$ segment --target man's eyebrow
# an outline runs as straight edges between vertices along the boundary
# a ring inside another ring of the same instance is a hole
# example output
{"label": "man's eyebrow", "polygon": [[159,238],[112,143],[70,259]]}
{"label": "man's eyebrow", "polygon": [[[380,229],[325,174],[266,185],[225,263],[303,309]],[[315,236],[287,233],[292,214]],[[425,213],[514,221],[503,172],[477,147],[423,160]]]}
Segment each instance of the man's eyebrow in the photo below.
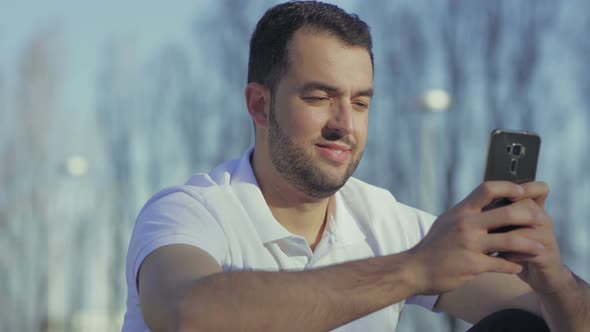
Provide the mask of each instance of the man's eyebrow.
{"label": "man's eyebrow", "polygon": [[[315,90],[319,90],[324,91],[330,93],[338,93],[341,91],[338,88],[321,82],[314,82],[305,83],[301,89],[300,88],[301,93],[307,93]],[[363,96],[372,97],[373,95],[373,87],[366,89],[354,92],[353,97]]]}
{"label": "man's eyebrow", "polygon": [[315,90],[319,90],[331,93],[335,93],[339,92],[339,89],[333,86],[320,82],[311,82],[304,84],[301,89],[300,88],[301,93],[307,93]]}
{"label": "man's eyebrow", "polygon": [[355,92],[353,96],[354,97],[360,97],[364,96],[369,97],[371,98],[373,95],[373,88],[369,88],[367,89]]}

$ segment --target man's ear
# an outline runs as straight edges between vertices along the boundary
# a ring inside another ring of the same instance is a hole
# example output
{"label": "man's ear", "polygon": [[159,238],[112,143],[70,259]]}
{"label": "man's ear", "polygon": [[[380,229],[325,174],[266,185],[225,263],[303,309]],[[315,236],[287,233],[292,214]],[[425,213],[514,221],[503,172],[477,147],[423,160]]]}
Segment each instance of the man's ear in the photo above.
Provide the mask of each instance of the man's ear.
{"label": "man's ear", "polygon": [[256,127],[268,127],[268,114],[270,107],[270,90],[258,83],[252,82],[246,86],[245,95],[248,112],[254,123]]}

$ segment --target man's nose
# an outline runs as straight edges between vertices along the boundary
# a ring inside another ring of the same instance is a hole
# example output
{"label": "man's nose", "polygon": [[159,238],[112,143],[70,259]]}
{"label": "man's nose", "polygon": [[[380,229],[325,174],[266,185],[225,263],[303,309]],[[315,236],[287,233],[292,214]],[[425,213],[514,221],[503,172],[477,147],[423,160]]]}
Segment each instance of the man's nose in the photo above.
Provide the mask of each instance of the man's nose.
{"label": "man's nose", "polygon": [[352,105],[349,101],[344,101],[337,104],[333,111],[332,117],[328,123],[327,127],[332,130],[337,131],[341,134],[342,137],[346,136],[352,133],[353,129],[352,112],[353,112]]}

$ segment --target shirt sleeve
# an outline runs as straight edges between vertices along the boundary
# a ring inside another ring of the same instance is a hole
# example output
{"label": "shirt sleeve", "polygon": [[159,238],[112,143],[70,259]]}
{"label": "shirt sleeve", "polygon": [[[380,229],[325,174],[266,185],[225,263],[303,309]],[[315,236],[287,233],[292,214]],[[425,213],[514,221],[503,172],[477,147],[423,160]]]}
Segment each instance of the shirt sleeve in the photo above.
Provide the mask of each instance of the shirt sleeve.
{"label": "shirt sleeve", "polygon": [[407,299],[405,303],[406,304],[418,305],[424,308],[434,312],[439,312],[441,311],[435,309],[434,307],[439,297],[439,295],[426,296],[422,295],[418,295]]}
{"label": "shirt sleeve", "polygon": [[[419,237],[413,240],[417,243],[423,239],[429,231],[437,217],[426,212],[401,204],[400,203],[400,208],[406,210],[409,215],[415,215],[418,227],[418,232],[415,234]],[[440,295],[417,295],[406,300],[405,303],[408,304],[418,305],[424,308],[434,312],[441,312],[434,308],[435,305]]]}
{"label": "shirt sleeve", "polygon": [[138,271],[144,259],[153,251],[164,246],[174,244],[184,244],[193,246],[206,251],[222,265],[227,249],[227,240],[217,221],[205,206],[195,198],[181,191],[158,194],[147,202],[137,218],[130,243],[127,258],[127,272],[135,284]]}

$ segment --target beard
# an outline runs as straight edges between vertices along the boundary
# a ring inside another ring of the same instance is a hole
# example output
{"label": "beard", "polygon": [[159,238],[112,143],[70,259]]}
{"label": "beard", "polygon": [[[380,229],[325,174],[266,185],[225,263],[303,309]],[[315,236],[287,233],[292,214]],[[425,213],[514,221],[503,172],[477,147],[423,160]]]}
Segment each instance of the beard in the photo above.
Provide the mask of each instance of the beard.
{"label": "beard", "polygon": [[312,147],[317,143],[329,141],[340,141],[349,145],[351,149],[351,160],[347,166],[344,175],[338,178],[331,176],[321,169],[314,161],[311,153],[307,152],[304,148],[295,144],[279,125],[275,117],[275,111],[274,98],[271,97],[271,102],[269,114],[269,140],[270,158],[275,168],[286,180],[300,191],[310,197],[318,199],[326,198],[331,196],[339,190],[347,181],[356,169],[360,161],[363,152],[357,153],[357,144],[351,141],[348,136],[344,137],[339,132],[331,130],[322,131],[322,135],[313,141]]}

